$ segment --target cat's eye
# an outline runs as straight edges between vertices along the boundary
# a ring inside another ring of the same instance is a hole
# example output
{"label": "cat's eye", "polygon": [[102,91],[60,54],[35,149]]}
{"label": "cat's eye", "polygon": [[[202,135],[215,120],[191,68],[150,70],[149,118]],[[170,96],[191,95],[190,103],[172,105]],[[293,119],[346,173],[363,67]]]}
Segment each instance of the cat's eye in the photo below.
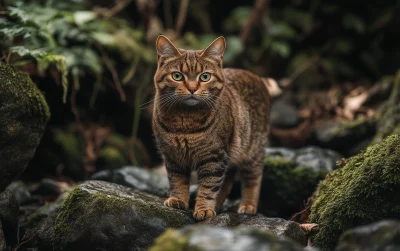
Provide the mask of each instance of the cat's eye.
{"label": "cat's eye", "polygon": [[179,81],[183,80],[183,75],[179,72],[173,72],[172,74],[172,78],[177,81]]}
{"label": "cat's eye", "polygon": [[211,76],[211,74],[207,72],[204,73],[203,73],[200,75],[200,79],[201,81],[206,82],[210,80]]}

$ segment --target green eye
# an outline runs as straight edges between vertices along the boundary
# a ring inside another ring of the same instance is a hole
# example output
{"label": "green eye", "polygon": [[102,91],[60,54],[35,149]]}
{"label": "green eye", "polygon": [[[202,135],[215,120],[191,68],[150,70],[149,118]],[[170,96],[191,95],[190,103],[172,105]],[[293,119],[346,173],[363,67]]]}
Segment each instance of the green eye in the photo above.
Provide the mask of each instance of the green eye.
{"label": "green eye", "polygon": [[179,72],[173,72],[172,74],[172,78],[177,81],[179,81],[183,80],[183,75]]}
{"label": "green eye", "polygon": [[210,80],[211,76],[211,74],[207,72],[204,73],[200,75],[200,80],[204,82],[206,82]]}

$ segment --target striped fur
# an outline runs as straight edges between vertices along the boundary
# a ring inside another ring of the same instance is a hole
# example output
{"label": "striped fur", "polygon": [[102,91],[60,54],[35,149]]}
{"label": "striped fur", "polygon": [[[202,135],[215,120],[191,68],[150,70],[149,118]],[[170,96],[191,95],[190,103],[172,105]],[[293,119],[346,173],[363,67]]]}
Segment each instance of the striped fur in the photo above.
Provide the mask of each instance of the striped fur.
{"label": "striped fur", "polygon": [[[222,69],[222,62],[223,54],[225,47],[225,41],[223,37],[217,38],[206,50],[196,51],[177,49],[165,36],[160,36],[157,41],[158,61],[158,68],[154,77],[156,91],[153,114],[153,128],[157,144],[166,164],[170,186],[170,197],[165,202],[166,206],[184,209],[188,209],[189,193],[189,181],[191,170],[197,170],[199,188],[194,211],[194,217],[198,220],[203,220],[212,216],[216,215],[226,197],[230,192],[236,170],[239,174],[242,187],[242,201],[238,212],[245,214],[256,214],[261,183],[263,164],[263,150],[267,145],[267,137],[270,107],[270,96],[264,80],[248,71],[237,69]],[[209,81],[203,83],[199,79],[200,74],[206,72],[212,73]],[[181,72],[185,78],[181,81],[175,81],[172,76],[172,72]],[[189,100],[192,95],[195,99]]]}

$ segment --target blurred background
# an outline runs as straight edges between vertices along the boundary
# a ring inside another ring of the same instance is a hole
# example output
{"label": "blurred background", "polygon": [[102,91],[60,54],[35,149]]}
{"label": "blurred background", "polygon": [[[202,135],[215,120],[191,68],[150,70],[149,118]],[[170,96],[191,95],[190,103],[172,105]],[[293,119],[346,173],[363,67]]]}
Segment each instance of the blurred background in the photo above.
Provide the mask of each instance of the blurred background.
{"label": "blurred background", "polygon": [[331,149],[346,157],[354,155],[370,144],[394,132],[400,132],[398,112],[388,109],[399,102],[392,94],[400,85],[395,80],[400,63],[399,29],[400,25],[400,2],[395,0],[377,1],[289,0],[236,0],[226,1],[196,0],[34,0],[30,1],[0,0],[0,60],[28,74],[45,96],[51,115],[47,128],[33,158],[20,178],[26,182],[40,182],[46,177],[67,187],[86,179],[98,171],[120,168],[129,165],[147,168],[163,165],[155,146],[151,128],[151,111],[154,92],[153,77],[156,67],[155,41],[159,34],[165,34],[180,48],[203,49],[219,35],[225,36],[227,44],[224,60],[224,67],[243,68],[264,77],[275,78],[284,88],[283,94],[274,98],[271,119],[271,146],[294,149],[312,145]]}

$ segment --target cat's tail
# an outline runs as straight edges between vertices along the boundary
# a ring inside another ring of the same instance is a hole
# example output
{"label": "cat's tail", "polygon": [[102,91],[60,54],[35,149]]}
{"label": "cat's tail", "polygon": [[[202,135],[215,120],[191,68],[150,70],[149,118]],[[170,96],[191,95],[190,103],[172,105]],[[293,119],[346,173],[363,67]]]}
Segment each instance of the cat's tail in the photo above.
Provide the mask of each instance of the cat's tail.
{"label": "cat's tail", "polygon": [[271,97],[276,97],[280,96],[283,92],[283,87],[280,82],[272,78],[261,78],[264,84],[268,90]]}

